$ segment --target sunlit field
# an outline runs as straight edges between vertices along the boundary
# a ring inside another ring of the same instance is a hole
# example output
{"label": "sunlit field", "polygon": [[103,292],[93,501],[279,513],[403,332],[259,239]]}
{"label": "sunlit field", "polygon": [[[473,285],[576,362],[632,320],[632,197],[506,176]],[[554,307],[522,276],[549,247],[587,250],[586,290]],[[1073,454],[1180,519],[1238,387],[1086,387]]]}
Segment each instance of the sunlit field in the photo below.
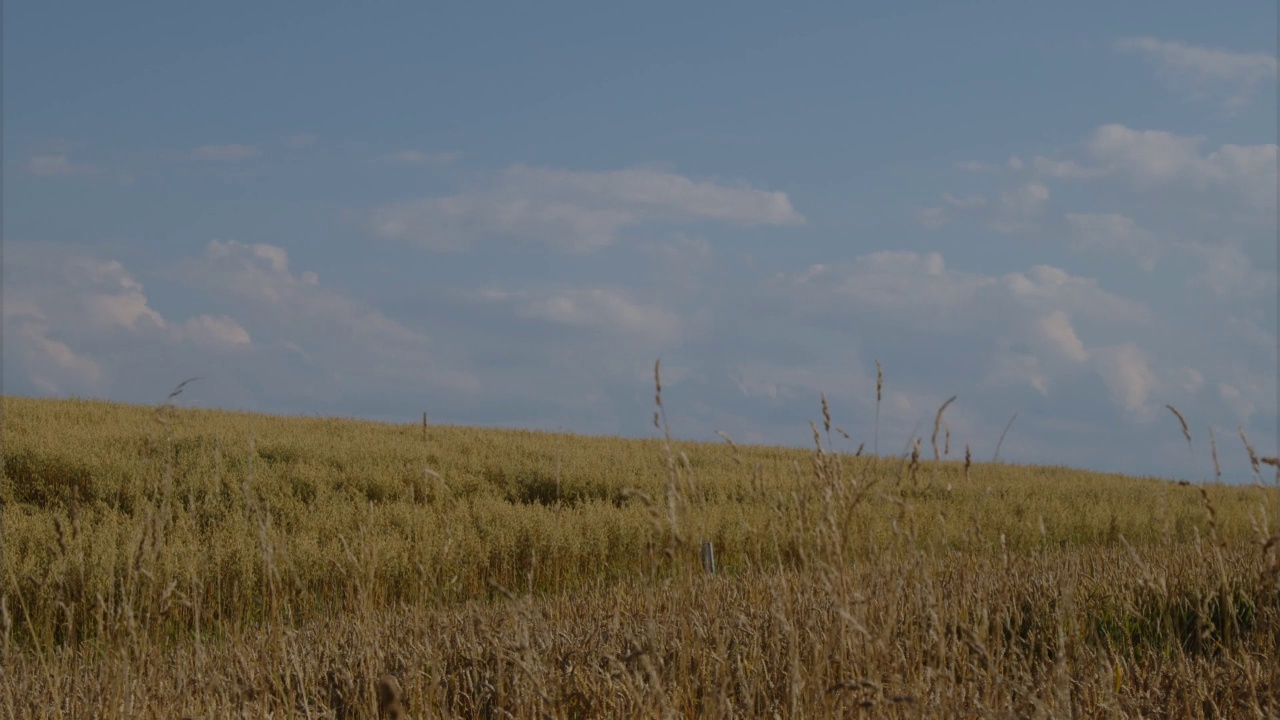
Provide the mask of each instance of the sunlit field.
{"label": "sunlit field", "polygon": [[6,718],[203,718],[1026,717],[1280,717],[1280,491],[1273,460],[1219,437],[1217,452],[1252,453],[1254,474],[1228,483],[1182,484],[1053,468],[971,462],[962,439],[951,437],[943,416],[901,457],[833,450],[835,430],[818,406],[809,450],[670,440],[660,414],[654,440],[635,440],[449,426],[283,417],[194,409],[6,397],[0,530],[0,705]]}

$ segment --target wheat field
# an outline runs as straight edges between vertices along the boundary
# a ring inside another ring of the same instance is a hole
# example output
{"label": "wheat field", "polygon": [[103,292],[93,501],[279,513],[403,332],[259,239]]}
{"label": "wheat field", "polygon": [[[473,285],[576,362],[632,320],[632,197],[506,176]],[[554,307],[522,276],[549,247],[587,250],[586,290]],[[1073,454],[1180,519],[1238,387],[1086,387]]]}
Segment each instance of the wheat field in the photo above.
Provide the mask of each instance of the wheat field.
{"label": "wheat field", "polygon": [[[1254,458],[1255,477],[1231,484],[1186,484],[1054,468],[971,462],[946,431],[941,407],[934,428],[900,458],[836,449],[824,400],[810,450],[674,441],[665,430],[660,383],[656,439],[640,440],[435,425],[391,424],[66,400],[4,397],[0,532],[0,710],[5,718],[571,718],[1280,717],[1280,479],[1269,479],[1275,458]],[[704,542],[714,547],[714,573],[700,555]]]}

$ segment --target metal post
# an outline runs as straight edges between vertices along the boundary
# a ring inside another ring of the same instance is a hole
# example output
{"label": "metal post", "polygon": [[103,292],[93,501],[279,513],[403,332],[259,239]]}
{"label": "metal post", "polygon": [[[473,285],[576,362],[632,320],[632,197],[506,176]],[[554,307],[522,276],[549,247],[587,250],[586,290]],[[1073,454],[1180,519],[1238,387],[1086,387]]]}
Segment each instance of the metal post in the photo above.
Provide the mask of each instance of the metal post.
{"label": "metal post", "polygon": [[716,574],[716,568],[714,550],[712,542],[706,541],[701,544],[701,559],[704,570],[711,574]]}

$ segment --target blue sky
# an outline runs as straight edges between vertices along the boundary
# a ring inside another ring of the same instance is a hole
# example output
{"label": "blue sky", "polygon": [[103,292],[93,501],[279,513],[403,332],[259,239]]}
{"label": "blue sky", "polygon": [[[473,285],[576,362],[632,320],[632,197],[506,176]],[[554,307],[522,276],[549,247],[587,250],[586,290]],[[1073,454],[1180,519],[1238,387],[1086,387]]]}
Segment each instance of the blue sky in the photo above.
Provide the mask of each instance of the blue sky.
{"label": "blue sky", "polygon": [[[661,356],[672,432],[690,439],[806,444],[824,391],[851,449],[873,437],[876,359],[885,367],[880,451],[900,452],[948,396],[953,444],[988,458],[1009,416],[1020,413],[1000,452],[1005,459],[1200,479],[1212,473],[1206,433],[1213,426],[1229,480],[1249,479],[1238,427],[1269,455],[1277,440],[1277,23],[1275,3],[1036,3],[584,4],[133,3],[127,12],[90,3],[7,3],[4,27],[4,393],[160,401],[180,379],[203,376],[181,396],[189,405],[411,421],[426,409],[436,421],[651,436],[652,362]],[[1164,404],[1175,404],[1193,425],[1193,457]]]}

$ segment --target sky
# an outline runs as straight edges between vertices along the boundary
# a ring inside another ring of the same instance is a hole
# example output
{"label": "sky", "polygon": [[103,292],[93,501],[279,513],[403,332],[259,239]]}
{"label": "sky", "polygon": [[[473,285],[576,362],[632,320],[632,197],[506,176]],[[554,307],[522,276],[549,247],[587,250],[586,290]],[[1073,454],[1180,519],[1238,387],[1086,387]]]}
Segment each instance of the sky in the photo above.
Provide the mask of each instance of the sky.
{"label": "sky", "polygon": [[[989,460],[1009,419],[1000,459],[1195,480],[1212,479],[1211,428],[1226,482],[1252,481],[1241,430],[1263,455],[1277,452],[1277,5],[1269,2],[879,3],[271,3],[44,3],[6,2],[3,26],[3,393],[158,403],[189,376],[180,404],[278,413],[437,422],[654,437],[654,361],[661,360],[663,402],[674,437],[809,446],[825,393],[839,449],[901,454],[918,435],[928,456],[936,408],[948,399],[949,453]],[[884,370],[877,432],[876,361]],[[1189,421],[1190,448],[1168,404]]]}

